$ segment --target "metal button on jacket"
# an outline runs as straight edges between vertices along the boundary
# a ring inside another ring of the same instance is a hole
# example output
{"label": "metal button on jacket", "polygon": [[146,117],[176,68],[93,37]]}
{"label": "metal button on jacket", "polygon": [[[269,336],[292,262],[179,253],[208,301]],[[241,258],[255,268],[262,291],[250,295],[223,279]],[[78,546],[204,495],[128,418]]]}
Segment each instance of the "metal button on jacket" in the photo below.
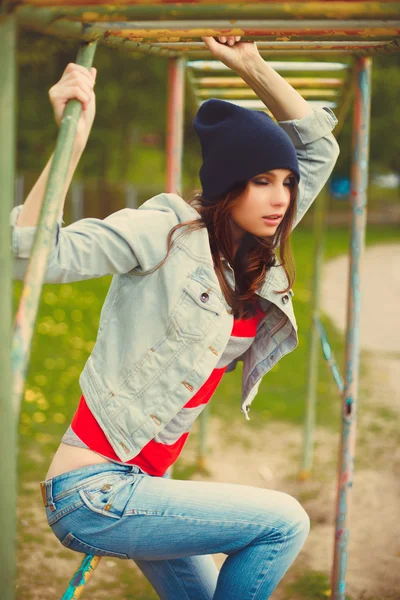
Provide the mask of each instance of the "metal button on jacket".
{"label": "metal button on jacket", "polygon": [[208,302],[209,298],[209,297],[208,293],[204,292],[205,293],[202,293],[200,297],[201,301],[205,303],[206,302]]}
{"label": "metal button on jacket", "polygon": [[289,296],[290,295],[286,294],[282,297],[282,301],[285,305],[289,300]]}

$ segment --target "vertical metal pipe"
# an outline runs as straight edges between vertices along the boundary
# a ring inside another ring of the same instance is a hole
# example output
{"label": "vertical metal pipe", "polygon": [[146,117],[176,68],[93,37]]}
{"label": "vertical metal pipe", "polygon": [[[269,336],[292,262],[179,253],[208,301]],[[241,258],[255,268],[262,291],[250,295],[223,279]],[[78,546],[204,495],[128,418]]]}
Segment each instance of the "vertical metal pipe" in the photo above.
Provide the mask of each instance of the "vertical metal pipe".
{"label": "vertical metal pipe", "polygon": [[371,89],[371,58],[359,57],[356,63],[354,118],[353,125],[353,154],[351,182],[352,216],[350,250],[350,264],[348,288],[345,377],[342,406],[342,428],[339,461],[336,512],[336,521],[332,578],[332,600],[345,600],[346,583],[345,578],[346,573],[349,532],[349,517],[354,465],[354,456],[356,437],[356,423],[358,399],[360,346],[359,337],[359,324],[361,304],[359,268],[365,244],[368,168]]}
{"label": "vertical metal pipe", "polygon": [[183,143],[184,100],[185,66],[185,57],[170,58],[168,68],[168,97],[167,120],[167,145],[166,150],[167,158],[167,181],[166,186],[167,192],[171,192],[181,194],[182,188],[182,165]]}
{"label": "vertical metal pipe", "polygon": [[1,137],[0,156],[0,176],[2,196],[0,204],[0,378],[0,479],[3,491],[0,518],[1,541],[0,548],[0,571],[1,595],[4,600],[15,600],[16,531],[16,511],[17,489],[16,482],[17,460],[17,419],[12,406],[11,393],[12,389],[10,349],[11,345],[12,310],[12,265],[9,214],[14,204],[15,164],[15,114],[16,92],[16,18],[12,15],[0,19],[0,43],[1,69],[0,98],[0,133]]}
{"label": "vertical metal pipe", "polygon": [[304,425],[303,461],[300,479],[307,479],[311,473],[313,458],[316,404],[317,400],[318,369],[319,361],[319,335],[314,321],[319,318],[320,306],[320,294],[324,248],[324,235],[328,193],[325,189],[315,204],[314,223],[314,237],[315,241],[314,252],[314,259],[312,289],[312,321],[310,325],[307,388],[305,419]]}
{"label": "vertical metal pipe", "polygon": [[[64,113],[44,197],[34,244],[28,266],[20,302],[17,313],[11,355],[13,378],[13,402],[14,410],[18,415],[23,391],[31,344],[40,297],[44,275],[58,216],[60,212],[60,201],[61,195],[69,169],[77,127],[82,108],[79,100],[73,99],[68,102]],[[91,68],[97,42],[83,43],[77,56],[77,63],[89,69]]]}

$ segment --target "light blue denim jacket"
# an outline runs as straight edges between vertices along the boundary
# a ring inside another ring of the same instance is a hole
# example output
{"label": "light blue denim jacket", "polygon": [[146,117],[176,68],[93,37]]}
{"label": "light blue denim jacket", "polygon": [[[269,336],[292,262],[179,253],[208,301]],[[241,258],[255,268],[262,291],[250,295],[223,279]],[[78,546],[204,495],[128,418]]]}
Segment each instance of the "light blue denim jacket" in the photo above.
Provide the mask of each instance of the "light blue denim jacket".
{"label": "light blue denim jacket", "polygon": [[[199,217],[198,213],[176,194],[162,193],[148,200],[138,209],[123,209],[103,219],[86,218],[65,227],[59,222],[47,268],[45,282],[60,283],[95,278],[110,274],[114,276],[101,312],[97,340],[80,376],[80,385],[89,407],[121,461],[130,461],[172,419],[208,379],[228,342],[233,324],[233,316],[224,298],[214,269],[207,230],[204,228],[178,238],[164,267],[147,274],[165,257],[167,235],[171,228],[181,222]],[[283,290],[288,286],[282,267],[272,267],[258,293],[261,304],[266,313],[259,325],[256,336],[250,348],[228,367],[232,371],[238,359],[243,361],[241,409],[247,420],[250,405],[257,393],[262,377],[285,355],[298,346],[297,327],[292,304],[293,292],[274,294],[274,290]],[[295,225],[301,220],[331,174],[339,153],[339,147],[331,132],[338,120],[329,108],[318,108],[302,119],[279,122],[280,126],[288,133],[296,148],[301,176]],[[15,278],[23,279],[37,229],[15,226],[21,205],[11,212],[12,244],[15,261]],[[227,264],[228,278],[233,285],[235,275]]]}

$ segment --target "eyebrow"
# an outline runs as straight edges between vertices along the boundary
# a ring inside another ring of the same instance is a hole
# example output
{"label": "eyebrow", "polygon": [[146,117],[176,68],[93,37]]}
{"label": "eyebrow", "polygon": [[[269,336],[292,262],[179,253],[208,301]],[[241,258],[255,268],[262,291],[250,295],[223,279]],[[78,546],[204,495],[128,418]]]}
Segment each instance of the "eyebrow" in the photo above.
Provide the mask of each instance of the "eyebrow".
{"label": "eyebrow", "polygon": [[[269,175],[273,177],[274,178],[278,177],[277,176],[273,171],[267,171],[260,174],[261,175]],[[292,173],[290,173],[285,176],[285,179],[289,177],[294,177]]]}

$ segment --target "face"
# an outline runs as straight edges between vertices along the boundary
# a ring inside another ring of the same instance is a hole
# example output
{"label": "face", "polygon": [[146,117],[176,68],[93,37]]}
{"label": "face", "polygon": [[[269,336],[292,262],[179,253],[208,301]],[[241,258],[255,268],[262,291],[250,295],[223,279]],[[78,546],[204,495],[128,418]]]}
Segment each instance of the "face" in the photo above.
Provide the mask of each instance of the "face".
{"label": "face", "polygon": [[290,204],[291,190],[295,182],[295,178],[292,172],[286,169],[275,169],[256,176],[249,181],[247,188],[236,205],[230,211],[235,224],[235,243],[239,244],[246,232],[259,236],[272,236],[281,222]]}

